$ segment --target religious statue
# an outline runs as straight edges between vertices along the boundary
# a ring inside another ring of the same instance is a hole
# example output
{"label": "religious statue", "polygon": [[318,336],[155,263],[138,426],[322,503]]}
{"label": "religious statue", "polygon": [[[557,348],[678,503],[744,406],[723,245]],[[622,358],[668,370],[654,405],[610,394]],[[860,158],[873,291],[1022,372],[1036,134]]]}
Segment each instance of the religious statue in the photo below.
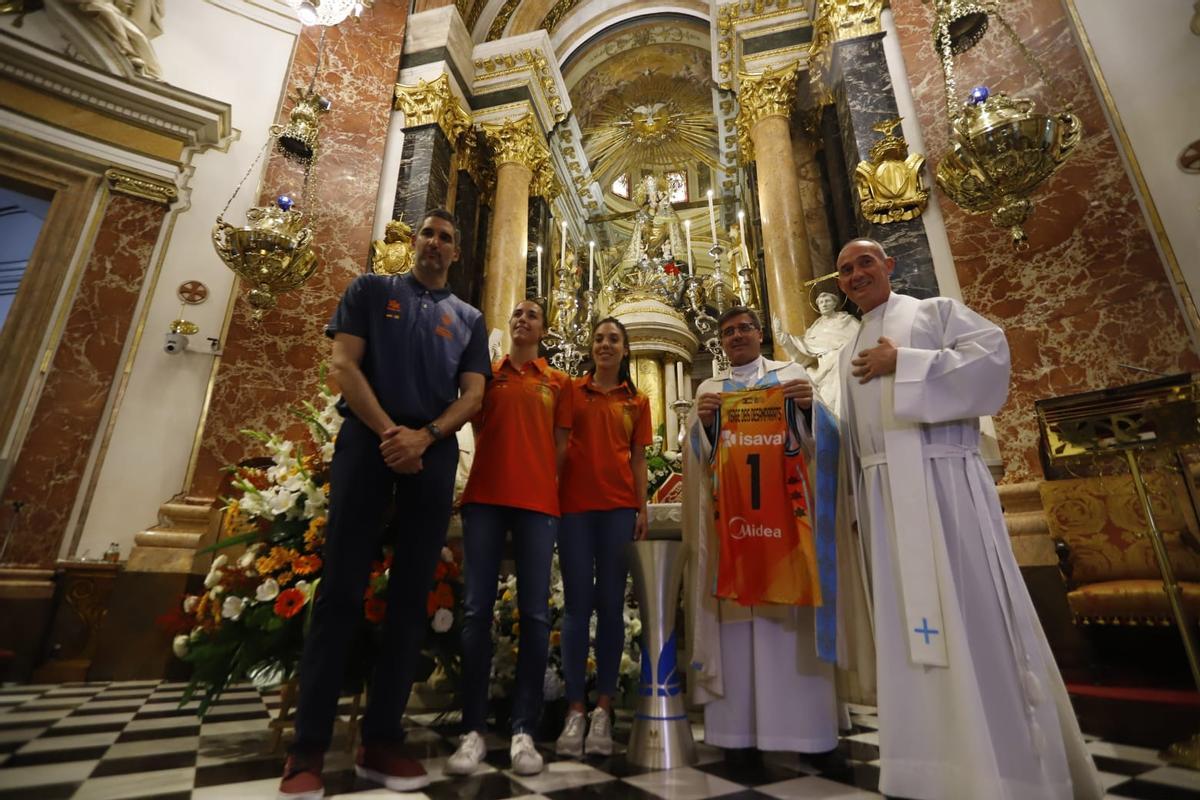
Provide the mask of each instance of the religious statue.
{"label": "religious statue", "polygon": [[681,222],[669,199],[669,192],[656,176],[648,175],[636,191],[634,198],[639,207],[634,214],[634,225],[630,240],[618,268],[618,276],[639,267],[643,256],[653,260],[653,254],[660,252],[663,245],[668,244],[672,253],[682,252],[684,248],[684,239]]}
{"label": "religious statue", "polygon": [[816,298],[816,306],[820,315],[800,337],[784,332],[780,317],[775,317],[773,327],[776,341],[780,343],[791,359],[805,366],[811,380],[820,397],[835,414],[840,412],[840,388],[838,372],[838,360],[840,350],[855,339],[861,324],[852,314],[838,310],[838,296],[829,292],[823,292]]}
{"label": "religious statue", "polygon": [[670,242],[665,240],[661,248],[661,261],[663,271],[669,275],[676,276],[680,274],[680,268],[675,260]]}
{"label": "religious statue", "polygon": [[386,224],[384,240],[372,241],[370,258],[371,270],[377,274],[392,275],[404,274],[410,271],[414,263],[415,256],[412,244],[412,228],[400,219],[393,219]]}
{"label": "religious statue", "polygon": [[870,221],[881,224],[913,219],[922,213],[928,202],[929,190],[925,187],[921,173],[925,160],[923,155],[908,152],[908,144],[902,136],[895,136],[893,130],[901,123],[901,118],[891,118],[873,126],[873,130],[884,136],[871,147],[869,161],[860,161],[855,170],[854,179],[863,216]]}
{"label": "religious statue", "polygon": [[110,0],[65,0],[65,5],[74,9],[88,28],[97,32],[103,40],[131,65],[136,75],[156,80],[163,80],[161,67],[149,39],[160,34],[165,0],[127,0],[121,3]]}

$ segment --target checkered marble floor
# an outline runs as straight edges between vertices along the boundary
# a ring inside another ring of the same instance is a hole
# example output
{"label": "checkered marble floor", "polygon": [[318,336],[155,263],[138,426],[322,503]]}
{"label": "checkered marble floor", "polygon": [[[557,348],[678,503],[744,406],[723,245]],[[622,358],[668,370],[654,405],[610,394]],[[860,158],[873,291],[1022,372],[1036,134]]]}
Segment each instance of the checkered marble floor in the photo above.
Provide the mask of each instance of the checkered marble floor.
{"label": "checkered marble floor", "polygon": [[[279,711],[279,693],[246,686],[229,689],[203,721],[194,716],[195,704],[179,708],[183,684],[152,681],[0,687],[0,800],[147,798],[194,800],[273,798],[284,757],[273,750],[269,722]],[[871,707],[851,707],[854,726],[834,754],[813,762],[794,754],[768,754],[761,765],[739,767],[726,762],[721,751],[700,743],[697,766],[667,771],[646,770],[627,764],[621,747],[613,757],[582,762],[554,758],[551,743],[540,743],[548,768],[540,775],[524,778],[510,772],[506,739],[489,734],[487,763],[466,779],[443,776],[442,766],[455,747],[458,719],[448,714],[411,715],[408,747],[422,760],[434,781],[418,796],[438,800],[469,797],[480,800],[592,798],[698,800],[750,800],[760,798],[855,800],[878,797],[878,720]],[[1168,767],[1150,750],[1094,739],[1088,742],[1111,797],[1169,800],[1200,797],[1200,773]],[[356,778],[343,733],[326,759],[327,796],[397,797],[379,786]],[[623,713],[617,721],[615,739],[627,743],[630,719]],[[697,743],[703,740],[702,726],[695,725]]]}

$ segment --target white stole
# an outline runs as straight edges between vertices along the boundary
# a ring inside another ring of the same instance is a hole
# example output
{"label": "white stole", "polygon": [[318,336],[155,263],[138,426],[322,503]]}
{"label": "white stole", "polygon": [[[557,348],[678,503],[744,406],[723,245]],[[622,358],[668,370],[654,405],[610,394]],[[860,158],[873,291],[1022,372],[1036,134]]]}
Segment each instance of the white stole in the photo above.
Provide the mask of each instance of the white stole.
{"label": "white stole", "polygon": [[[934,538],[943,536],[939,515],[927,485],[920,424],[897,419],[894,412],[894,373],[875,379],[882,381],[880,407],[893,519],[888,522],[895,537],[895,550],[910,656],[915,664],[949,667],[935,557]],[[882,334],[893,341],[897,348],[911,347],[913,325],[920,300],[893,293],[888,299],[882,323]],[[850,361],[857,355],[856,348],[845,347],[839,357],[845,402],[849,411],[850,396],[848,382],[853,379]],[[853,420],[848,414],[847,425],[851,436],[856,435]],[[853,469],[862,469],[859,454],[854,452]],[[875,343],[863,343],[862,349],[873,347]]]}

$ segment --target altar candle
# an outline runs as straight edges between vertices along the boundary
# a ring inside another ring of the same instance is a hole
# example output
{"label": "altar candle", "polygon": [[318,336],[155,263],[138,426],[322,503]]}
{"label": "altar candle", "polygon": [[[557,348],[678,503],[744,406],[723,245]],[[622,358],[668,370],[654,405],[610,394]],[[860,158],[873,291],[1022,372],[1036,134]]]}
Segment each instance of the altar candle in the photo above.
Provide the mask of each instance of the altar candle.
{"label": "altar candle", "polygon": [[563,221],[561,227],[562,234],[561,238],[560,261],[560,265],[559,269],[564,269],[566,264],[565,258],[566,254],[567,234],[567,223]]}
{"label": "altar candle", "polygon": [[536,248],[537,259],[536,280],[537,297],[542,297],[542,258],[543,248],[539,244]]}
{"label": "altar candle", "polygon": [[690,230],[691,222],[690,220],[685,220],[684,223],[686,239],[685,270],[690,271],[691,260],[692,256],[691,238],[691,234]]}
{"label": "altar candle", "polygon": [[595,243],[594,240],[589,241],[589,280],[588,284],[590,290],[594,290],[594,253]]}
{"label": "altar candle", "polygon": [[740,241],[741,245],[746,247],[748,253],[748,244],[746,239],[745,220],[745,212],[739,209],[737,213],[740,235]]}
{"label": "altar candle", "polygon": [[710,188],[707,192],[707,198],[708,210],[712,240],[714,247],[717,243],[716,221],[713,203],[713,192]]}
{"label": "altar candle", "polygon": [[684,370],[682,361],[676,361],[674,365],[675,366],[676,386],[676,391],[678,399],[687,399],[687,394],[684,385]]}

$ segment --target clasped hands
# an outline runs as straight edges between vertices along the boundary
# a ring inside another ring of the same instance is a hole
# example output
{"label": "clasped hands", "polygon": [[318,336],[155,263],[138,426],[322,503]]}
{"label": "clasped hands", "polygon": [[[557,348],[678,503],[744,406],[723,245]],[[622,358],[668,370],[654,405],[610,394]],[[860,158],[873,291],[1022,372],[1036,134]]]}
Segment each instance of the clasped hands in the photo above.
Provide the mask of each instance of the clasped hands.
{"label": "clasped hands", "polygon": [[[793,379],[781,383],[777,386],[783,390],[784,398],[793,400],[803,409],[811,409],[813,393],[812,384],[806,379]],[[716,393],[704,393],[696,397],[696,404],[697,414],[702,424],[707,427],[712,425],[721,402],[721,396]]]}
{"label": "clasped hands", "polygon": [[859,378],[859,384],[864,384],[875,378],[895,373],[898,352],[894,341],[887,337],[880,337],[877,346],[861,351],[851,361],[852,375]]}
{"label": "clasped hands", "polygon": [[392,426],[384,431],[381,437],[380,451],[388,467],[398,474],[415,474],[422,469],[421,456],[432,441],[431,433],[423,429],[414,429],[403,426]]}

